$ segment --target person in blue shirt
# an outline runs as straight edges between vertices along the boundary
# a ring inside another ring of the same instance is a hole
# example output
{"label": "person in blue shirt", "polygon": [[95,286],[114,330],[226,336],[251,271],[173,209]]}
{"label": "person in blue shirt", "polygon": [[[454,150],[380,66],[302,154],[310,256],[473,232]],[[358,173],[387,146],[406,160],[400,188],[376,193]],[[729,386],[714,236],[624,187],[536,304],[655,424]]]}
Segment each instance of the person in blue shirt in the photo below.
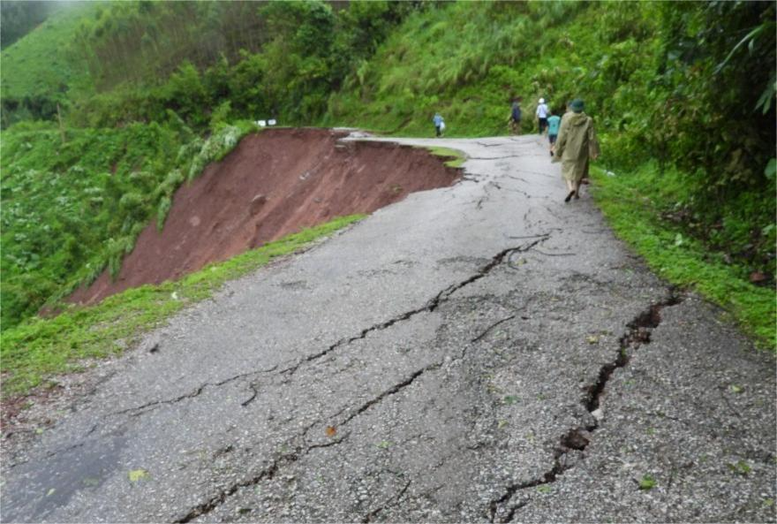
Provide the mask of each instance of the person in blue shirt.
{"label": "person in blue shirt", "polygon": [[550,155],[553,156],[554,145],[556,141],[558,135],[561,119],[561,118],[551,111],[549,116],[547,120],[548,130],[548,135],[550,146]]}
{"label": "person in blue shirt", "polygon": [[441,136],[445,126],[443,117],[438,113],[436,113],[433,118],[433,122],[436,130],[436,138]]}

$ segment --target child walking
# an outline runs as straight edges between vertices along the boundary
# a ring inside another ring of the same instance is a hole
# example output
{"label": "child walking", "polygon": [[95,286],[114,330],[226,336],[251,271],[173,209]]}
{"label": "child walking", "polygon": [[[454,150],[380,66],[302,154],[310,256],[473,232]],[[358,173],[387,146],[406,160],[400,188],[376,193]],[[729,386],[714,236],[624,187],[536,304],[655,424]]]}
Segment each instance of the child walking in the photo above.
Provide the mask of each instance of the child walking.
{"label": "child walking", "polygon": [[435,127],[436,133],[436,137],[441,137],[442,134],[445,128],[444,120],[442,116],[438,113],[436,113],[433,118],[433,122]]}
{"label": "child walking", "polygon": [[548,124],[548,137],[550,145],[550,155],[553,156],[554,146],[557,139],[561,120],[552,110],[547,120]]}

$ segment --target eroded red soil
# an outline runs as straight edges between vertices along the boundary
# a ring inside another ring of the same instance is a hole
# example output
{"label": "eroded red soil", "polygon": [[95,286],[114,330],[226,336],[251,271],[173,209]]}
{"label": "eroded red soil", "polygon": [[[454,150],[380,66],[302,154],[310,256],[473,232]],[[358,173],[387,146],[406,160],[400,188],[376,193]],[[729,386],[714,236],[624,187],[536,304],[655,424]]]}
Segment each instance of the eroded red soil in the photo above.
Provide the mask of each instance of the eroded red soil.
{"label": "eroded red soil", "polygon": [[208,166],[201,177],[177,190],[163,231],[158,233],[155,220],[142,232],[132,253],[126,257],[117,280],[112,282],[107,270],[89,287],[78,289],[68,300],[75,303],[93,304],[108,296],[139,285],[177,279],[210,263],[223,260],[306,227],[317,225],[338,216],[371,212],[402,199],[411,192],[451,185],[458,178],[458,171],[444,166],[440,160],[423,150],[388,143],[366,142],[337,143],[345,134],[325,129],[274,129],[246,137],[223,161]]}

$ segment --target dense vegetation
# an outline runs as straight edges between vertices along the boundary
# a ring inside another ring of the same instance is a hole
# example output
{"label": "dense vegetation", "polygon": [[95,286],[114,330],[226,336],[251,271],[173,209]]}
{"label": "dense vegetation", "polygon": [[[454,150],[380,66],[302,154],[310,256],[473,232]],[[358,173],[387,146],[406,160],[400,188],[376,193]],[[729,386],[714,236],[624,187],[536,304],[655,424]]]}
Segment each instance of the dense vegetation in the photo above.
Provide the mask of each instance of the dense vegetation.
{"label": "dense vegetation", "polygon": [[[17,121],[45,119],[49,120],[57,117],[57,104],[66,106],[75,93],[88,93],[91,82],[89,76],[83,74],[85,67],[81,60],[71,52],[74,29],[84,15],[89,13],[97,4],[71,4],[61,3],[64,7],[55,11],[42,23],[32,28],[21,40],[2,51],[2,75],[0,79],[0,92],[2,96],[2,109],[0,124],[5,128]],[[0,19],[6,24],[7,8],[4,0],[0,6]],[[27,4],[10,3],[22,7]]]}
{"label": "dense vegetation", "polygon": [[[354,2],[347,9],[320,2],[157,2],[139,1],[79,5],[51,19],[4,53],[3,98],[4,126],[23,118],[53,118],[57,102],[65,106],[68,123],[79,126],[113,126],[132,121],[150,122],[166,118],[166,110],[174,110],[195,128],[202,130],[217,107],[229,116],[264,118],[275,115],[287,121],[311,123],[324,113],[329,96],[338,89],[343,79],[373,54],[378,45],[407,14],[423,6],[412,2]],[[43,57],[45,45],[55,63],[41,69],[34,63],[34,52]],[[68,72],[75,67],[89,73],[73,78]],[[41,85],[40,78],[50,79]]]}
{"label": "dense vegetation", "polygon": [[5,0],[0,4],[2,11],[2,16],[0,16],[0,48],[5,48],[15,42],[46,19],[57,4],[40,0]]}
{"label": "dense vegetation", "polygon": [[18,125],[14,132],[3,135],[0,188],[3,204],[0,214],[3,253],[0,263],[2,271],[2,324],[6,328],[35,313],[47,300],[60,298],[82,282],[92,282],[108,265],[113,276],[117,275],[124,255],[131,252],[137,237],[153,216],[162,227],[174,192],[183,181],[197,176],[209,162],[219,159],[236,145],[243,135],[255,127],[247,121],[236,125],[217,124],[212,135],[206,140],[195,137],[184,124],[177,122],[134,124],[112,129],[68,129],[65,143],[56,127],[44,124]]}
{"label": "dense vegetation", "polygon": [[[521,96],[524,114],[531,115],[540,96],[560,112],[571,98],[585,98],[588,113],[595,117],[602,144],[602,166],[618,177],[601,182],[600,202],[614,220],[626,210],[653,222],[653,252],[675,253],[676,268],[691,267],[676,250],[692,247],[700,262],[722,268],[739,295],[758,297],[758,306],[729,304],[727,287],[702,292],[737,312],[751,330],[774,339],[763,326],[774,324],[775,226],[775,4],[771,2],[379,2],[161,2],[143,1],[75,3],[49,14],[44,23],[9,20],[5,1],[2,22],[28,34],[2,50],[2,147],[0,161],[2,200],[2,328],[6,331],[109,266],[114,274],[142,228],[152,219],[162,225],[175,188],[229,150],[252,126],[249,122],[271,116],[288,125],[352,125],[402,135],[431,135],[431,114],[442,111],[451,136],[506,135],[509,100]],[[674,281],[701,286],[685,270]],[[536,123],[525,117],[524,132],[532,131]]]}

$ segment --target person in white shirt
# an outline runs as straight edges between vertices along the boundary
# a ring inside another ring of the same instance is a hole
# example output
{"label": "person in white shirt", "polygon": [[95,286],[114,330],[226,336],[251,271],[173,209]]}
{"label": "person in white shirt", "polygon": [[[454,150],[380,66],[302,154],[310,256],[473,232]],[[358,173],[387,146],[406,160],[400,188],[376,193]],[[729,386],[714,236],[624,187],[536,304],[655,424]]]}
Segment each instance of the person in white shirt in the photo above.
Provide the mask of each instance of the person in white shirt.
{"label": "person in white shirt", "polygon": [[540,98],[539,103],[536,110],[536,115],[538,119],[539,125],[539,133],[542,135],[547,127],[548,123],[547,119],[549,111],[548,107],[545,103],[544,98]]}

